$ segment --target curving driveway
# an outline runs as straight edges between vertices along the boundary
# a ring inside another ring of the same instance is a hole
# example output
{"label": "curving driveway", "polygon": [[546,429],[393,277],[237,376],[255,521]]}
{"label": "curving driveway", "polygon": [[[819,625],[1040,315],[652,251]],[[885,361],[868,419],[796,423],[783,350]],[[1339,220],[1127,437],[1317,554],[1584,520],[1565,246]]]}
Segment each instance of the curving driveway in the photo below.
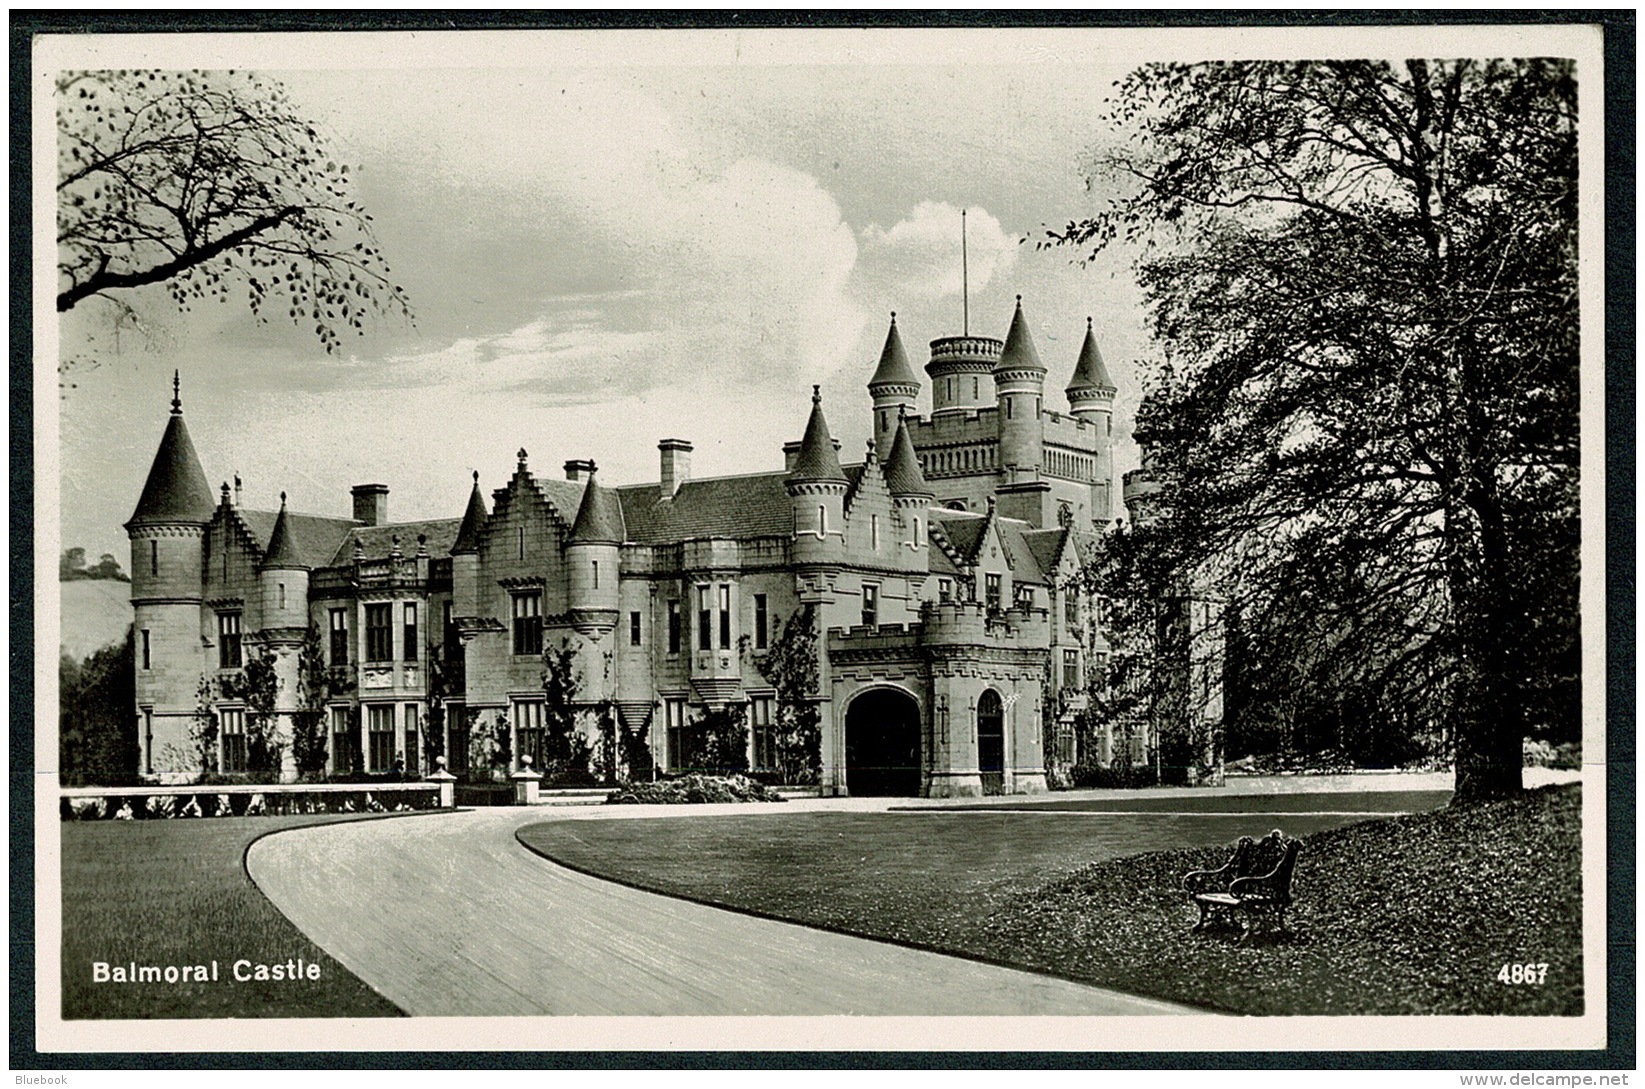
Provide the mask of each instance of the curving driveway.
{"label": "curving driveway", "polygon": [[[565,869],[524,849],[514,838],[517,827],[554,819],[588,819],[593,813],[536,808],[482,810],[313,827],[282,832],[254,842],[245,859],[253,881],[293,923],[337,960],[409,1014],[426,1016],[567,1015],[1091,1015],[1195,1013],[1199,1011],[1026,972],[738,914],[621,886]],[[647,813],[627,808],[622,818],[644,818]]]}

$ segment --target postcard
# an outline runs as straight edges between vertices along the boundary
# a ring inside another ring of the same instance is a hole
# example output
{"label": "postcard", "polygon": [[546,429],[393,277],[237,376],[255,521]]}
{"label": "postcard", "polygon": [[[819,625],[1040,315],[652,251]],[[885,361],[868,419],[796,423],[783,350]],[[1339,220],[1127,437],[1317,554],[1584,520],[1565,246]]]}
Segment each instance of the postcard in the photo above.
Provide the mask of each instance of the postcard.
{"label": "postcard", "polygon": [[1037,1052],[1587,1050],[1607,1046],[1603,36],[1598,25],[1421,27],[933,27],[39,35],[33,48],[36,1047],[44,1053],[500,1050]]}

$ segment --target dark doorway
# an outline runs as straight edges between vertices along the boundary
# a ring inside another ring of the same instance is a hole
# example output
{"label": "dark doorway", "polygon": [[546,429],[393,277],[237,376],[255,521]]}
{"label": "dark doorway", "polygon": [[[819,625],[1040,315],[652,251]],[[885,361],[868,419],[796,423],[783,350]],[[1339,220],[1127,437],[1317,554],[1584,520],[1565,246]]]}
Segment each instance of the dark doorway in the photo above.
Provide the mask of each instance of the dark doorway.
{"label": "dark doorway", "polygon": [[910,695],[893,689],[874,689],[858,695],[847,708],[845,730],[846,791],[853,796],[918,796],[921,787],[920,720],[918,704]]}
{"label": "dark doorway", "polygon": [[986,689],[978,700],[977,711],[978,763],[983,793],[987,795],[1003,794],[1004,746],[1003,709],[1000,695],[992,689]]}

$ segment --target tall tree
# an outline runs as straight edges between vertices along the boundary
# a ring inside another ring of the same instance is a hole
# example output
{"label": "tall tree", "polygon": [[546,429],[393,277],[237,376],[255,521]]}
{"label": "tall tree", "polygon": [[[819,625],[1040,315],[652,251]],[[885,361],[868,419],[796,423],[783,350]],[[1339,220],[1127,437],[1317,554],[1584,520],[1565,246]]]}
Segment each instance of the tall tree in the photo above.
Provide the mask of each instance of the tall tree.
{"label": "tall tree", "polygon": [[1117,242],[1145,243],[1138,267],[1163,355],[1138,420],[1160,491],[1160,517],[1146,530],[1156,586],[1190,574],[1223,595],[1243,626],[1278,640],[1260,653],[1305,663],[1305,647],[1327,648],[1331,671],[1300,669],[1301,684],[1360,682],[1370,691],[1429,684],[1455,745],[1457,801],[1496,797],[1519,790],[1522,737],[1540,727],[1575,730],[1578,402],[1576,78],[1569,60],[1531,60],[1256,62],[1145,66],[1124,80],[1108,118],[1126,137],[1094,153],[1089,182],[1107,198],[1096,215],[1050,233],[1047,242],[1093,253]]}
{"label": "tall tree", "polygon": [[349,166],[325,151],[316,127],[297,113],[281,83],[239,71],[121,71],[68,72],[57,78],[59,311],[68,311],[89,297],[114,303],[117,326],[130,323],[129,290],[162,283],[179,308],[243,293],[254,315],[282,309],[298,327],[309,327],[328,352],[338,351],[340,329],[362,330],[369,313],[411,314],[407,296],[392,280],[371,228],[371,218],[353,197]]}

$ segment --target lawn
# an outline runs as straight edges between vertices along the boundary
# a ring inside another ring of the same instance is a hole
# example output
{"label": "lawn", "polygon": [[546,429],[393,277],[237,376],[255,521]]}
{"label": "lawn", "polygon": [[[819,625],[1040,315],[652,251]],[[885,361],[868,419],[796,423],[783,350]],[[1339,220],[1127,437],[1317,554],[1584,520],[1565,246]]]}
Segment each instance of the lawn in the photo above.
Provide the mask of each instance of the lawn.
{"label": "lawn", "polygon": [[[1204,799],[1219,814],[1249,805],[1248,815],[1181,814],[1202,803],[1185,796],[1174,811],[1125,813],[1085,810],[771,814],[534,825],[519,831],[524,844],[567,865],[636,886],[731,908],[1048,972],[1123,990],[1234,1012],[1270,1014],[1581,1013],[1579,786],[1537,790],[1511,802],[1377,819],[1276,812],[1276,802],[1232,796]],[[1187,934],[1194,915],[1177,890],[1182,872],[1224,860],[1231,840],[1276,826],[1303,838],[1290,941],[1239,948],[1223,937]],[[1545,983],[1501,984],[1495,974],[1508,962],[1549,963]],[[1375,795],[1313,795],[1317,809],[1336,812],[1373,808]]]}
{"label": "lawn", "polygon": [[[243,860],[248,845],[265,833],[359,817],[318,815],[138,821],[65,822],[62,827],[62,1008],[64,1018],[399,1017],[400,1011],[308,940],[257,889],[245,872]],[[218,961],[217,983],[93,983],[92,962],[149,965],[208,965]],[[234,982],[230,974],[235,960],[281,964],[298,958],[320,965],[320,979],[300,982]]]}

